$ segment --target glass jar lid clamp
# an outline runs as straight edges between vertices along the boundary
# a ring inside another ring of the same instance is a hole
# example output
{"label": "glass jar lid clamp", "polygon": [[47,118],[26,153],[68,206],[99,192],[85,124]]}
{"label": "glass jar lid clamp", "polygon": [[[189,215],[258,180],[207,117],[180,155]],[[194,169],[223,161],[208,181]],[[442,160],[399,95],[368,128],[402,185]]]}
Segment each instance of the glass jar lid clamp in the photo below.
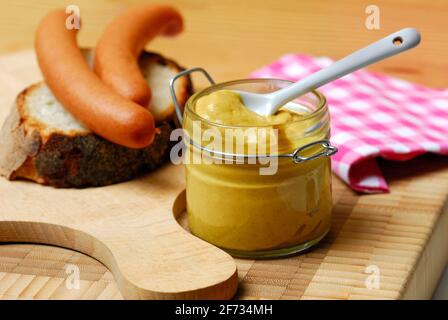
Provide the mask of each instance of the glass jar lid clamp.
{"label": "glass jar lid clamp", "polygon": [[[270,155],[267,157],[291,158],[293,162],[297,164],[302,162],[314,160],[321,157],[329,157],[337,153],[338,149],[331,144],[329,140],[318,140],[296,148],[292,153],[288,153],[275,155]],[[196,68],[185,70],[179,73],[171,79],[169,84],[170,92],[175,108],[177,119],[182,126],[183,115],[182,117],[182,109],[177,98],[175,88],[175,82],[180,78],[195,72],[199,72],[203,74],[212,85],[215,85],[216,83],[206,70],[197,66]],[[190,144],[195,147],[212,155],[221,156],[227,158],[241,158],[245,159],[259,156],[251,155],[233,154],[211,150],[189,139]],[[306,156],[301,155],[305,150],[319,145],[322,147],[319,152]]]}

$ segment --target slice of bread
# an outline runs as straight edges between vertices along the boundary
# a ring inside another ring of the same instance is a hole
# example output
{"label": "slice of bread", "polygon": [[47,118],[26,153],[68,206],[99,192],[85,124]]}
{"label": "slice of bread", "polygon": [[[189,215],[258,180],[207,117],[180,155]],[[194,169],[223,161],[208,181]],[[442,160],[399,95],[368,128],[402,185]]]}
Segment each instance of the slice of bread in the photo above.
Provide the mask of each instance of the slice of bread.
{"label": "slice of bread", "polygon": [[[19,94],[8,117],[4,122],[0,135],[0,174],[11,180],[21,178],[56,187],[73,187],[77,188],[108,185],[128,180],[157,167],[166,160],[170,145],[170,134],[175,125],[175,113],[169,90],[169,80],[183,69],[174,62],[154,53],[144,52],[138,61],[153,93],[152,100],[149,107],[155,118],[159,130],[153,143],[144,149],[130,149],[110,142],[93,133],[71,115],[55,98],[44,82],[31,85]],[[185,103],[192,92],[191,80],[187,77],[183,77],[178,81],[175,89],[181,106]],[[86,51],[86,58],[90,63],[91,51]]]}

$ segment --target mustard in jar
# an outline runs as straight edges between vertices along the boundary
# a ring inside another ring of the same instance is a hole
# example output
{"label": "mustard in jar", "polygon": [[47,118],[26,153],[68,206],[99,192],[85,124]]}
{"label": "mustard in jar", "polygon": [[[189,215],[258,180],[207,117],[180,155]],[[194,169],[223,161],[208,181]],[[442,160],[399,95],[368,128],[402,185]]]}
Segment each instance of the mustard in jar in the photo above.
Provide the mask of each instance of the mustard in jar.
{"label": "mustard in jar", "polygon": [[[259,93],[266,93],[278,90],[291,83],[283,80],[257,79],[235,81],[212,86],[193,95],[186,103],[183,120],[183,127],[188,139],[186,161],[186,194],[189,228],[193,234],[227,251],[233,255],[243,257],[273,257],[296,253],[313,245],[322,239],[330,228],[332,205],[331,185],[330,154],[325,148],[329,146],[329,116],[326,101],[323,95],[315,90],[284,106],[273,116],[263,117],[246,108],[238,94],[232,90],[241,90]],[[210,152],[210,141],[194,133],[199,130],[203,133],[211,130],[220,135],[219,144],[232,146],[234,151],[223,149],[218,152]],[[242,140],[227,141],[227,130],[244,134]],[[275,170],[269,174],[262,174],[261,170],[273,165],[265,159],[275,159]],[[262,146],[267,153],[267,157],[251,154]],[[196,155],[204,161],[192,161]]]}

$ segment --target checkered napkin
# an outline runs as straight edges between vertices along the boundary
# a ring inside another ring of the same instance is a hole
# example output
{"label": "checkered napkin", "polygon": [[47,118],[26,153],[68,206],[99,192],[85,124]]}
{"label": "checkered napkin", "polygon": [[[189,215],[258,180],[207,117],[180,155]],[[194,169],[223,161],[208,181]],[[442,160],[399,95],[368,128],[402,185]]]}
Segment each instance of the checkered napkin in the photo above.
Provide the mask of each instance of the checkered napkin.
{"label": "checkered napkin", "polygon": [[[339,152],[332,157],[332,166],[335,173],[355,190],[370,193],[388,191],[388,185],[376,161],[377,157],[399,161],[405,161],[424,153],[429,152],[448,155],[448,90],[433,89],[391,77],[360,70],[319,88],[327,98],[331,116],[331,142],[339,148]],[[262,68],[250,75],[253,77],[278,78],[296,81],[332,63],[331,59],[325,57],[317,58],[304,55],[295,55],[291,54],[282,57],[270,65]]]}

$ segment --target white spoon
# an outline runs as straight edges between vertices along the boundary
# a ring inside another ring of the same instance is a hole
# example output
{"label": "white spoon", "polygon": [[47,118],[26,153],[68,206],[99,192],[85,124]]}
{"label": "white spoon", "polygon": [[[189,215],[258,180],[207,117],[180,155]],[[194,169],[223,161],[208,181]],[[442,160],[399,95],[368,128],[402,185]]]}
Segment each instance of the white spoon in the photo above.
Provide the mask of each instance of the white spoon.
{"label": "white spoon", "polygon": [[419,44],[420,40],[420,35],[418,31],[412,28],[405,28],[386,37],[366,47],[355,52],[331,65],[320,70],[299,81],[288,86],[280,90],[266,94],[260,94],[241,91],[236,91],[241,97],[245,105],[251,110],[261,115],[265,116],[275,114],[277,110],[288,102],[310,91],[361,68],[368,65],[412,48]]}

